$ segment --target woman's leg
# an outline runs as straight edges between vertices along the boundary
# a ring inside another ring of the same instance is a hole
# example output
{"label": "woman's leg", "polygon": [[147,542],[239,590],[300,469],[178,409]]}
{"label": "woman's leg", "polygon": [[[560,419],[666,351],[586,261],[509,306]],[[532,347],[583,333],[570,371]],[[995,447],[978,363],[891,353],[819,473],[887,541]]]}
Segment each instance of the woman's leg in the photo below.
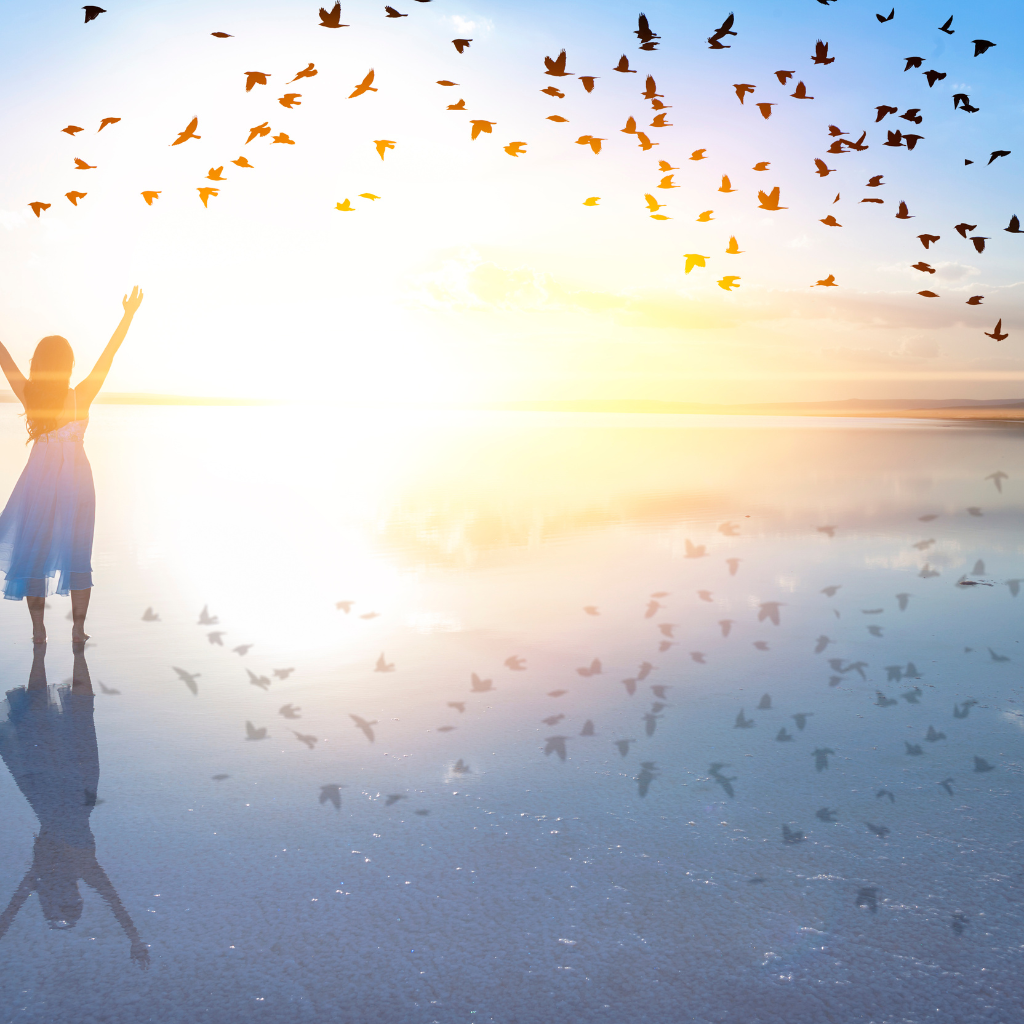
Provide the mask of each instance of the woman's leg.
{"label": "woman's leg", "polygon": [[46,639],[46,632],[44,622],[45,597],[39,596],[35,597],[29,595],[26,599],[32,623],[33,631],[33,641],[37,643],[45,643]]}
{"label": "woman's leg", "polygon": [[90,638],[84,628],[92,588],[79,590],[71,590],[72,616],[73,620],[72,635],[72,641],[81,643]]}

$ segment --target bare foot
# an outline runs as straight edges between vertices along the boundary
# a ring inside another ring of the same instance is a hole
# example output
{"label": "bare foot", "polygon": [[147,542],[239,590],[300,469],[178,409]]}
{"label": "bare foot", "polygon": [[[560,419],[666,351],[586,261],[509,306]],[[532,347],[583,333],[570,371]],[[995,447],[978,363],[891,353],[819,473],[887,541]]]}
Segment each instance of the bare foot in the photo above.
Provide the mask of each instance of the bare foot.
{"label": "bare foot", "polygon": [[72,634],[72,644],[83,644],[91,638],[89,634],[82,632],[77,632],[73,629]]}

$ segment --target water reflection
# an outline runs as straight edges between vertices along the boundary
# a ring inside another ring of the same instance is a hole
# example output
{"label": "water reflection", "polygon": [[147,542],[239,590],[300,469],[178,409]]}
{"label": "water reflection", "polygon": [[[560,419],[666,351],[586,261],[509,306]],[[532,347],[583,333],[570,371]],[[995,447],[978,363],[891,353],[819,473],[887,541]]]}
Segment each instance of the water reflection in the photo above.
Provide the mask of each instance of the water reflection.
{"label": "water reflection", "polygon": [[73,929],[82,917],[84,900],[77,884],[82,880],[102,897],[130,942],[130,958],[142,968],[149,967],[149,952],[107,874],[97,860],[90,818],[98,803],[99,759],[94,720],[94,692],[82,645],[75,644],[71,684],[48,687],[45,668],[46,645],[36,645],[27,686],[7,691],[5,704],[6,718],[0,725],[0,755],[39,820],[39,830],[33,848],[32,863],[0,918],[0,939],[5,935],[33,891],[37,894],[42,915],[51,929]]}

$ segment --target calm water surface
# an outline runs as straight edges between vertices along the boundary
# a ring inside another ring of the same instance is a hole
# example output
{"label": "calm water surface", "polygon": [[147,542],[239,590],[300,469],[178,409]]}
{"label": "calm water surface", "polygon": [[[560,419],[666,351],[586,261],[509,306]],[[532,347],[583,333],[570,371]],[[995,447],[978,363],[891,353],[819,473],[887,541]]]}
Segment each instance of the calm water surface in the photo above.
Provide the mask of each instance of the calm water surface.
{"label": "calm water surface", "polygon": [[[545,1022],[1012,1022],[1024,1004],[1022,585],[1024,578],[1024,434],[1014,429],[877,421],[527,415],[312,416],[298,409],[173,409],[98,407],[86,439],[99,493],[91,644],[73,663],[67,598],[50,599],[48,652],[34,663],[25,606],[0,606],[4,848],[0,876],[3,1021],[46,1022]],[[28,455],[13,407],[0,406],[0,490],[7,495]]]}

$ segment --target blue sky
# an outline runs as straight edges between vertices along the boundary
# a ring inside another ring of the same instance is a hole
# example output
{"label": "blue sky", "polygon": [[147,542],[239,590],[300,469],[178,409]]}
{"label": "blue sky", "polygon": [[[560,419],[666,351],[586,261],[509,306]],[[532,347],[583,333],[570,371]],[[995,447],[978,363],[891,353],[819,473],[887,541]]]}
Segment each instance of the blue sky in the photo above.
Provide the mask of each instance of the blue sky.
{"label": "blue sky", "polygon": [[[1024,381],[1021,238],[1002,231],[1020,203],[1023,12],[1010,3],[903,3],[883,26],[874,5],[851,0],[643,6],[660,45],[652,54],[637,50],[635,5],[399,3],[408,18],[386,19],[382,4],[344,3],[341,31],[321,29],[313,3],[117,3],[87,26],[75,4],[10,5],[0,46],[4,151],[0,158],[0,268],[7,283],[0,302],[4,342],[24,358],[42,333],[65,333],[87,362],[117,320],[119,294],[137,280],[147,291],[147,305],[110,383],[117,390],[294,396],[314,387],[340,397],[453,400],[624,397],[719,401],[885,395],[1013,396]],[[654,114],[640,95],[646,74],[654,74],[672,127],[645,129],[657,146],[645,154],[621,128],[632,115],[642,130]],[[577,79],[544,76],[543,58],[566,48],[570,72],[600,76],[589,95]],[[827,155],[829,124],[868,139],[868,152]],[[249,128],[266,120],[296,145],[244,144]],[[732,9],[737,33],[727,50],[710,51],[705,40]],[[210,167],[224,165],[226,180],[204,210],[196,192]],[[925,136],[913,152],[882,146],[890,125]],[[874,117],[878,104],[921,108],[922,125]],[[776,186],[787,211],[759,211],[755,193]],[[372,66],[380,91],[351,101],[347,94]],[[961,221],[989,239],[982,255],[952,230]],[[658,191],[660,158],[672,163],[678,188]],[[168,146],[194,115],[202,140]],[[469,118],[494,121],[493,133],[469,140]],[[669,220],[650,220],[643,194],[655,194]],[[833,65],[810,62],[818,38],[828,41]],[[265,70],[270,84],[244,92],[247,70]],[[685,275],[683,255],[707,254],[707,266]],[[574,141],[585,133],[605,139],[599,156]],[[955,92],[969,93],[977,114],[953,110]],[[287,80],[312,61],[320,74],[286,87]],[[285,91],[300,91],[301,105],[287,111],[276,101]],[[525,155],[511,159],[501,148],[512,139],[527,142]],[[1000,317],[1010,337],[1000,344],[985,337]],[[377,137],[397,140],[382,162],[372,147]],[[732,87],[738,81],[757,85],[741,106]],[[927,253],[914,236],[923,231],[942,236]],[[930,89],[921,72],[930,68],[948,75]],[[611,70],[624,52],[639,74]],[[38,199],[52,204],[37,220],[26,205]],[[70,188],[88,193],[76,209],[63,196]],[[162,191],[152,208],[138,197],[142,188]],[[799,78],[814,101],[789,98]],[[906,200],[914,220],[895,220],[898,201]],[[726,293],[716,281],[738,275],[740,289]],[[97,136],[95,126],[106,115],[123,118]],[[462,56],[450,44],[455,36],[474,39]],[[974,59],[975,37],[998,45]],[[824,157],[833,174],[817,177],[813,158]],[[786,89],[773,76],[779,68],[796,72]],[[902,70],[910,55],[924,58],[922,70]],[[838,289],[809,287],[834,273]],[[357,207],[351,215],[333,209],[345,197]],[[244,150],[254,170],[230,166]],[[84,126],[74,139],[59,131],[68,123]],[[754,103],[776,102],[765,122]],[[723,252],[735,234],[743,255]],[[1012,153],[986,167],[994,148]],[[937,30],[952,13],[954,36]],[[565,99],[539,92],[554,82]],[[724,173],[736,192],[717,192]],[[97,169],[73,171],[75,156]],[[910,269],[924,258],[936,274]],[[445,110],[462,97],[466,113]],[[842,228],[819,223],[832,213]]]}

